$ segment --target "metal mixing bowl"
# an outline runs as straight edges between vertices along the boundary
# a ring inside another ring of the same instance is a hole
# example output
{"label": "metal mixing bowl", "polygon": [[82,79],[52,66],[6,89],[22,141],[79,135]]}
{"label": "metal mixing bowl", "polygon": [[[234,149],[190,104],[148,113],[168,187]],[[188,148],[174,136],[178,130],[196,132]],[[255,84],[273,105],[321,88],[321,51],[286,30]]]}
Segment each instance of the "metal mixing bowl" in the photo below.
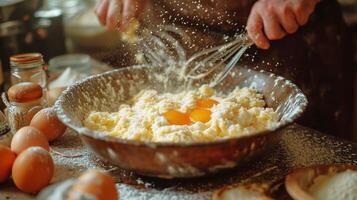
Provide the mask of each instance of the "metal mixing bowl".
{"label": "metal mixing bowl", "polygon": [[[91,111],[103,111],[112,112],[118,110],[120,104],[126,101],[143,89],[154,89],[164,92],[177,92],[183,89],[183,82],[173,73],[169,73],[163,67],[141,66],[134,66],[108,72],[85,79],[70,87],[61,95],[56,103],[55,108],[60,120],[70,128],[77,132],[87,146],[100,157],[122,168],[131,170],[137,173],[144,175],[164,178],[187,177],[201,176],[240,165],[258,154],[267,146],[274,132],[297,119],[303,112],[307,105],[307,99],[298,87],[285,79],[263,71],[259,72],[242,67],[235,67],[222,83],[216,87],[217,92],[228,93],[238,86],[243,87],[253,87],[263,94],[268,106],[274,108],[280,117],[278,126],[265,131],[241,137],[219,140],[211,142],[193,143],[161,143],[132,141],[116,138],[85,128],[82,122]],[[195,87],[207,82],[208,78],[194,83]]]}

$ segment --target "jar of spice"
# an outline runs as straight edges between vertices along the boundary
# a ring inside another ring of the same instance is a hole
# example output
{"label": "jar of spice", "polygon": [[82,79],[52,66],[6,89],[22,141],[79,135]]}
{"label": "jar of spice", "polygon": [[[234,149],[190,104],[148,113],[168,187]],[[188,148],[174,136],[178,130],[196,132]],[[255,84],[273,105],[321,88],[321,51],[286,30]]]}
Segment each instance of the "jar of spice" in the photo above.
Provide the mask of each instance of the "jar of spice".
{"label": "jar of spice", "polygon": [[43,89],[45,89],[47,85],[47,76],[45,68],[42,54],[38,53],[27,53],[25,54],[21,54],[15,55],[10,57],[11,75],[11,83],[12,85],[20,82],[31,82],[39,84]]}
{"label": "jar of spice", "polygon": [[42,109],[46,107],[46,102],[44,99],[43,91],[40,85],[30,82],[21,82],[23,83],[18,83],[9,88],[7,93],[8,101],[5,95],[3,93],[3,100],[7,107],[7,115],[8,121],[12,134],[15,134],[17,131],[19,129],[30,124],[31,120],[36,113]]}

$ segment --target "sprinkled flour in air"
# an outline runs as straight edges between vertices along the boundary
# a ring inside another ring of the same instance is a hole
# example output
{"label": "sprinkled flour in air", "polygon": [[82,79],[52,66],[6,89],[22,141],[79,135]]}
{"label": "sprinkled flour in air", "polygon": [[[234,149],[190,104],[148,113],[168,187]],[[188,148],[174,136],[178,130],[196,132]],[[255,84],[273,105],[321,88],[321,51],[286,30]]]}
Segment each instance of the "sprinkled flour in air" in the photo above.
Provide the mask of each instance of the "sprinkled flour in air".
{"label": "sprinkled flour in air", "polygon": [[343,172],[331,175],[324,175],[317,177],[314,181],[314,183],[309,189],[310,194],[317,200],[357,200],[357,171],[348,170]]}
{"label": "sprinkled flour in air", "polygon": [[[259,94],[256,90],[248,88],[237,88],[227,95],[223,96],[217,95],[215,90],[206,85],[202,85],[199,89],[183,91],[177,94],[167,93],[161,94],[154,90],[143,90],[127,103],[121,105],[118,112],[98,112],[92,111],[84,121],[84,125],[88,128],[97,131],[116,137],[126,139],[142,141],[167,142],[194,142],[211,141],[225,138],[242,136],[274,127],[278,122],[278,114],[271,108],[267,108],[262,94]],[[201,109],[198,102],[205,100],[209,101],[210,107]],[[173,121],[182,120],[177,125]],[[170,119],[170,111],[174,119]]]}

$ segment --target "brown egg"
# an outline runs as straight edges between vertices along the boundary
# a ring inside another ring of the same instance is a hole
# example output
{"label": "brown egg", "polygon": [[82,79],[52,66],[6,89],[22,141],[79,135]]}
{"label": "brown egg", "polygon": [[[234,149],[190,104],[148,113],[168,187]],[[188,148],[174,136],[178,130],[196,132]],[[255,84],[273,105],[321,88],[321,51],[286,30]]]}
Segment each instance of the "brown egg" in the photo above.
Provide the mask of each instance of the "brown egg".
{"label": "brown egg", "polygon": [[40,111],[33,117],[31,121],[30,126],[34,127],[38,129],[47,137],[49,141],[52,141],[61,136],[65,132],[66,128],[66,127],[58,118],[53,108],[45,108]]}
{"label": "brown egg", "polygon": [[57,99],[61,94],[64,90],[66,88],[62,87],[57,87],[59,88],[54,88],[50,90],[48,90],[47,95],[47,101],[49,106],[55,105],[54,104]]}
{"label": "brown egg", "polygon": [[23,116],[25,120],[25,121],[29,121],[30,122],[36,113],[43,109],[43,107],[41,106],[36,106],[32,107],[32,108],[28,110],[27,114]]}
{"label": "brown egg", "polygon": [[115,183],[111,176],[105,172],[100,171],[92,169],[82,174],[76,181],[71,188],[68,193],[68,199],[71,200],[81,199],[91,197],[97,200],[118,200],[118,193],[115,186]]}
{"label": "brown egg", "polygon": [[43,93],[41,86],[35,83],[29,82],[20,82],[22,83],[18,83],[9,88],[8,93],[7,92],[9,100],[15,102],[22,103],[31,101],[36,100],[42,97]]}
{"label": "brown egg", "polygon": [[12,177],[15,184],[17,188],[24,192],[33,193],[38,192],[49,184],[53,176],[54,164],[51,156],[48,151],[47,151],[41,147],[30,147],[21,153],[16,159],[13,165],[12,170]]}
{"label": "brown egg", "polygon": [[40,132],[37,128],[27,126],[18,130],[14,136],[11,142],[11,150],[17,154],[19,154],[23,151],[30,147],[37,146],[41,147],[49,151],[50,147],[46,136]]}
{"label": "brown egg", "polygon": [[15,160],[16,156],[16,154],[15,153],[11,151],[11,149],[3,145],[0,145],[0,183],[5,181],[9,177],[11,173],[11,169]]}

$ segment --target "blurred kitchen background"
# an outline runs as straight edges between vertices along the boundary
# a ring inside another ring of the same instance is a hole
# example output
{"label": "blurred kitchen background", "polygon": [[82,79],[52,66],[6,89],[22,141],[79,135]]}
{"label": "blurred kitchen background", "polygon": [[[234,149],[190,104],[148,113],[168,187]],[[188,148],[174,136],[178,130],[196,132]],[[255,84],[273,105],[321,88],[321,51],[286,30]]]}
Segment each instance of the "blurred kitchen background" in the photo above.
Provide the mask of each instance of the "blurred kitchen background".
{"label": "blurred kitchen background", "polygon": [[[9,57],[14,54],[30,52],[39,52],[43,54],[45,62],[50,64],[49,71],[64,71],[61,67],[61,63],[66,62],[77,62],[76,64],[84,66],[83,70],[87,71],[88,75],[112,69],[114,67],[120,67],[129,65],[133,63],[126,54],[130,51],[120,39],[120,33],[107,30],[100,25],[93,11],[96,0],[0,0],[0,47],[1,71],[0,77],[1,89],[4,90],[10,82],[10,70]],[[357,59],[357,0],[340,0],[342,10],[351,35],[354,46],[354,66],[356,69]],[[355,95],[356,104],[355,109],[355,122],[357,122],[357,89]],[[354,123],[355,129],[354,141],[357,141],[357,123]],[[355,71],[355,83],[357,87],[357,74]],[[73,54],[75,55],[58,57],[66,54]],[[72,77],[74,81],[78,77]],[[67,75],[72,74],[67,71]],[[62,84],[58,82],[54,84]]]}
{"label": "blurred kitchen background", "polygon": [[[93,11],[93,8],[96,2],[95,0],[0,0],[0,56],[4,81],[1,81],[3,90],[10,81],[10,70],[9,57],[15,54],[31,52],[38,52],[42,54],[46,63],[56,56],[67,54],[77,54],[71,57],[59,57],[51,62],[54,66],[69,60],[80,60],[86,63],[86,57],[77,53],[89,55],[91,64],[97,65],[90,70],[108,70],[110,65],[125,65],[125,56],[121,53],[114,53],[118,49],[124,52],[119,33],[114,31],[110,32],[100,25]],[[60,66],[55,69],[50,67],[49,70],[60,70]],[[111,60],[120,60],[119,64]],[[123,55],[123,58],[119,58],[118,55]]]}

